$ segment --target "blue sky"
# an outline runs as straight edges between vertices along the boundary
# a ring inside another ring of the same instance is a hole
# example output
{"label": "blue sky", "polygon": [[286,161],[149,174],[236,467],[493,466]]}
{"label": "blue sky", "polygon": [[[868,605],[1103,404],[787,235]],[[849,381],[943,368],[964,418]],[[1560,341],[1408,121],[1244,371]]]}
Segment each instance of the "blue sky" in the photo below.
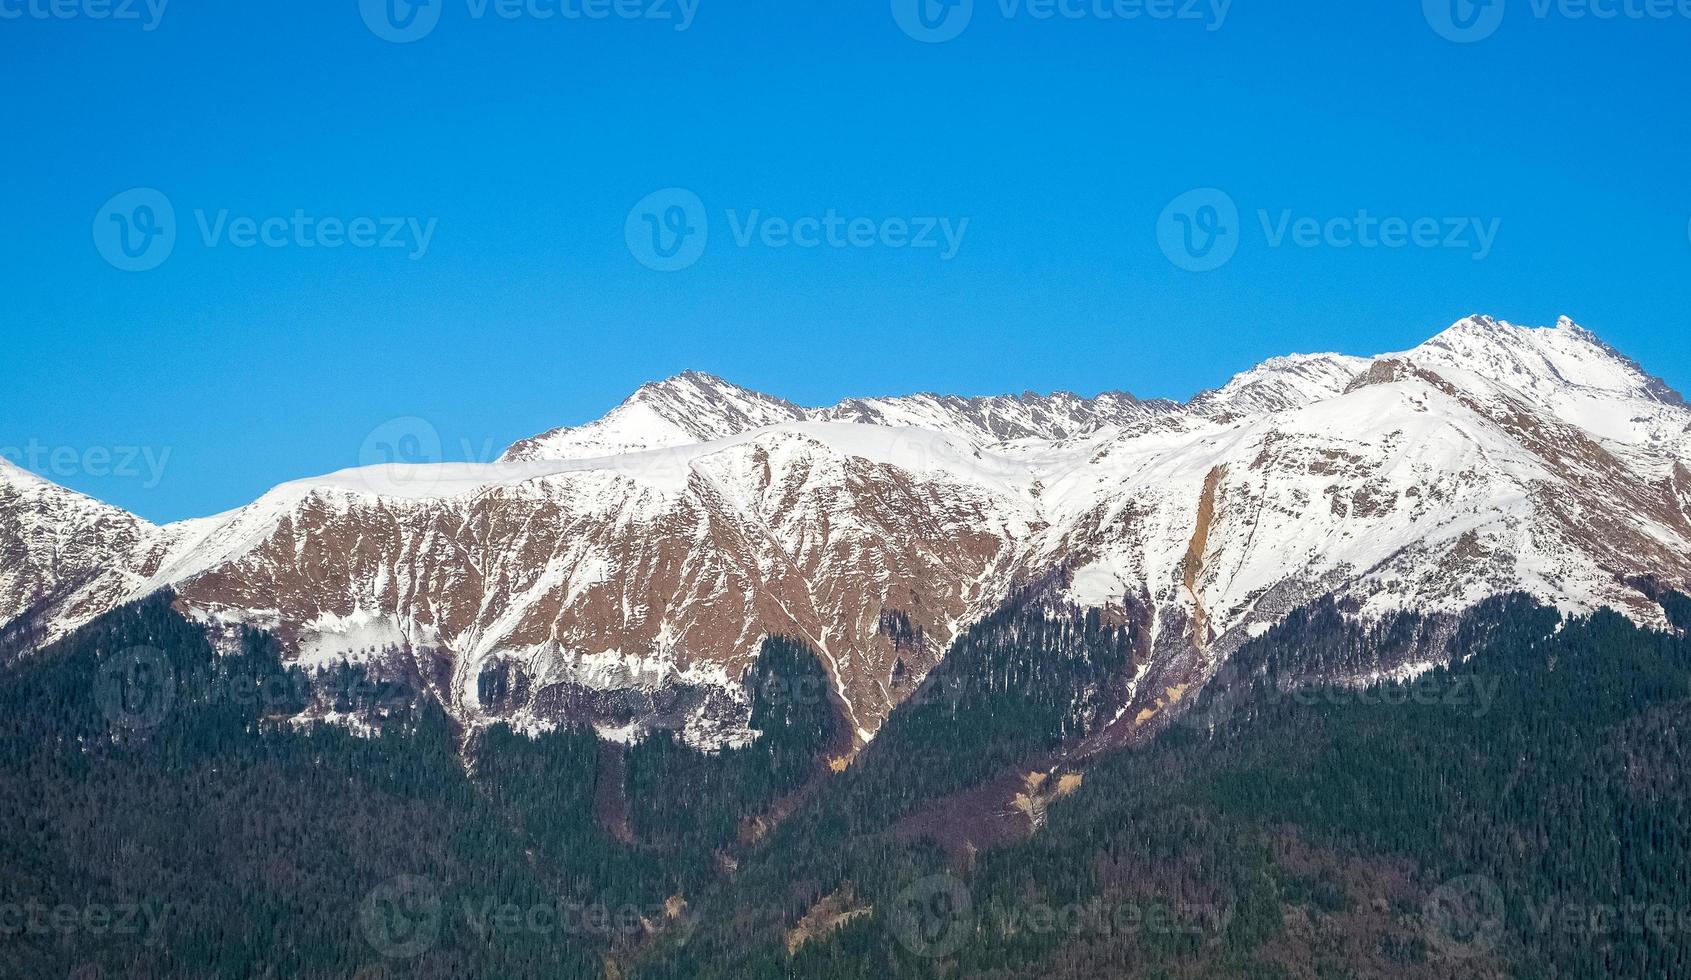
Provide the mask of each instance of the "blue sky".
{"label": "blue sky", "polygon": [[[436,0],[402,30],[377,0],[290,4],[172,3],[132,19],[91,17],[116,0],[56,0],[0,0],[0,187],[7,204],[0,267],[9,371],[0,395],[0,446],[61,482],[161,521],[233,508],[281,481],[368,461],[371,435],[416,416],[452,459],[485,457],[526,434],[596,418],[642,382],[694,367],[807,404],[863,393],[1121,390],[1184,398],[1271,354],[1316,350],[1370,353],[1408,347],[1470,311],[1538,324],[1569,313],[1682,389],[1691,389],[1690,121],[1680,103],[1691,79],[1691,17],[1641,0],[1597,0],[1615,18],[1532,0],[1452,11],[1440,3],[1301,3],[1073,0],[1055,17],[1049,0],[986,0],[926,13],[885,0],[832,4],[611,0],[548,1]],[[1179,260],[1186,227],[1169,204],[1205,187],[1184,221],[1234,234],[1218,269]],[[157,190],[173,211],[175,240],[157,266],[142,228],[136,188]],[[1439,233],[1397,248],[1354,245],[1361,212]],[[668,260],[652,252],[697,216],[709,230]],[[427,30],[404,44],[378,37]]]}

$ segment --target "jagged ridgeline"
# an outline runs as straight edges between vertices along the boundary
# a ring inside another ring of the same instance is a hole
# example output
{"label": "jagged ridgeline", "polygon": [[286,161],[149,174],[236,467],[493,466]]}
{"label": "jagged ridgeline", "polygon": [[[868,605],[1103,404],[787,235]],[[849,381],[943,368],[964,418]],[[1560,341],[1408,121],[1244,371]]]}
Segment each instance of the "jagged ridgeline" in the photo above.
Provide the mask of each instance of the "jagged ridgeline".
{"label": "jagged ridgeline", "polygon": [[[206,621],[263,626],[280,640],[286,660],[361,660],[372,646],[416,667],[446,714],[467,728],[501,719],[520,729],[591,723],[607,737],[627,739],[684,723],[687,744],[718,749],[749,741],[741,684],[768,635],[804,636],[826,665],[857,748],[867,744],[965,631],[1003,606],[1025,582],[1049,581],[1051,600],[1117,616],[1142,609],[1155,630],[1129,726],[1147,709],[1162,718],[1222,659],[1300,607],[1332,594],[1359,618],[1380,622],[1400,613],[1457,615],[1488,597],[1520,590],[1569,612],[1614,608],[1646,628],[1670,624],[1657,596],[1691,587],[1691,411],[1665,384],[1569,320],[1535,330],[1476,315],[1409,350],[1369,357],[1317,354],[1276,357],[1183,404],[1124,396],[876,397],[811,408],[693,373],[646,385],[598,421],[521,440],[491,464],[366,466],[286,483],[222,515],[157,525],[0,461],[0,660],[62,637],[111,608],[169,586],[185,612]],[[374,447],[419,437],[403,424],[371,433]]]}

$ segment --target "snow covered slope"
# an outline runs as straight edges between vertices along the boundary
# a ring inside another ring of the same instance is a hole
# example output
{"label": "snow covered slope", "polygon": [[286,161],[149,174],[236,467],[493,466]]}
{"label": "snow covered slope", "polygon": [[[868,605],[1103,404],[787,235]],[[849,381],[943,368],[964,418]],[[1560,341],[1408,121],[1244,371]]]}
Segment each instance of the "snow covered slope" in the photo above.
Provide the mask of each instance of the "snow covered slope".
{"label": "snow covered slope", "polygon": [[746,389],[700,372],[687,372],[664,381],[644,385],[606,417],[582,427],[555,429],[512,446],[502,457],[509,461],[592,458],[686,445],[735,435],[758,427],[805,419],[804,410],[781,400]]}
{"label": "snow covered slope", "polygon": [[[1666,386],[1571,322],[1534,330],[1473,316],[1412,350],[1368,359],[1330,354],[1274,358],[1183,406],[1124,395],[871,398],[810,410],[695,373],[646,386],[599,422],[525,439],[495,464],[369,467],[285,485],[233,513],[159,528],[9,469],[0,481],[0,619],[44,602],[51,630],[63,632],[119,600],[170,585],[195,614],[274,628],[310,663],[383,654],[413,664],[453,714],[469,724],[501,717],[531,726],[586,719],[617,738],[651,724],[681,724],[698,743],[717,744],[743,736],[739,679],[766,634],[801,636],[822,654],[860,738],[869,738],[964,628],[1026,583],[1049,583],[1050,597],[1146,618],[1157,644],[1144,683],[1148,708],[1210,676],[1231,650],[1305,601],[1335,592],[1363,617],[1398,609],[1458,611],[1494,593],[1523,589],[1571,611],[1610,605],[1654,625],[1663,613],[1634,583],[1640,576],[1691,585],[1691,410]],[[483,704],[481,678],[520,676],[522,697]]]}
{"label": "snow covered slope", "polygon": [[812,421],[929,429],[979,443],[1029,439],[1059,440],[1113,426],[1133,425],[1176,412],[1179,406],[1167,401],[1142,401],[1126,393],[1110,392],[1088,400],[1068,393],[966,398],[931,394],[847,400],[829,408],[805,409],[700,372],[690,372],[644,386],[604,418],[579,428],[559,428],[516,444],[503,455],[505,461],[583,459],[689,445],[789,422]]}
{"label": "snow covered slope", "polygon": [[0,458],[0,626],[10,625],[37,607],[51,607],[52,618],[73,625],[102,612],[132,590],[136,581],[132,552],[159,533],[156,528],[134,515],[58,486]]}
{"label": "snow covered slope", "polygon": [[1336,354],[1292,355],[1274,358],[1236,376],[1220,389],[1200,394],[1189,405],[1190,410],[1207,417],[1262,415],[1300,407],[1338,395],[1371,363],[1368,359]]}

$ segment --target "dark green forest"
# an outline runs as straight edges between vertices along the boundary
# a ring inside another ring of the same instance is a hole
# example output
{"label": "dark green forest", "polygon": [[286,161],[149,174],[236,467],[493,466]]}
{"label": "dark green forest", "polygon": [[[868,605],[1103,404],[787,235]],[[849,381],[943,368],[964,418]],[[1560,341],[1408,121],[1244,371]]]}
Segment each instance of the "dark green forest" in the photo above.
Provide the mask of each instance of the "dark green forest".
{"label": "dark green forest", "polygon": [[[1238,652],[1185,716],[1139,744],[1081,758],[1073,751],[1117,716],[1138,661],[1134,630],[1089,613],[1019,601],[974,627],[843,772],[830,770],[847,738],[818,660],[798,642],[769,640],[748,680],[755,742],[709,755],[661,733],[624,750],[584,732],[461,731],[414,685],[348,668],[307,678],[284,667],[274,642],[257,632],[222,654],[162,596],[112,613],[58,646],[14,662],[0,682],[0,976],[345,977],[883,978],[916,977],[1064,978],[1667,977],[1691,974],[1691,835],[1683,728],[1691,713],[1691,647],[1681,635],[1642,630],[1614,612],[1569,620],[1522,597],[1495,598],[1457,622],[1405,616],[1361,627],[1329,601],[1307,607]],[[1453,661],[1364,687],[1328,683],[1410,662],[1436,642]],[[328,708],[375,719],[373,731],[296,720]],[[1010,801],[1019,791],[1038,800],[1039,827]],[[1681,628],[1691,606],[1675,595],[1666,604]]]}

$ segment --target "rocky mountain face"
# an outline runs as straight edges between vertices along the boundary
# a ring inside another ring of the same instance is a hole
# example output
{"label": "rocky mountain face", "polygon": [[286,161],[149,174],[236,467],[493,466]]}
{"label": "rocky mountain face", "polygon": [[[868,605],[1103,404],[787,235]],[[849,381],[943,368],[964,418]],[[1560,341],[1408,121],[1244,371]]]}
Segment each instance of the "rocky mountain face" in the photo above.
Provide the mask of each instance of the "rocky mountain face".
{"label": "rocky mountain face", "polygon": [[742,676],[766,634],[792,634],[819,651],[858,739],[867,740],[943,655],[954,636],[1017,592],[1130,618],[1145,627],[1150,663],[1125,685],[1124,734],[1167,718],[1243,642],[1316,597],[1333,594],[1353,617],[1460,611],[1491,595],[1521,589],[1570,611],[1612,606],[1651,626],[1665,622],[1643,581],[1691,584],[1691,412],[1674,392],[1572,322],[1535,330],[1474,316],[1411,351],[1368,358],[1322,355],[1275,358],[1184,405],[1123,395],[973,398],[930,395],[856,400],[812,410],[696,373],[645,386],[602,420],[518,442],[497,463],[367,467],[285,485],[227,515],[159,527],[14,470],[0,470],[0,621],[29,616],[50,638],[121,601],[170,586],[191,615],[272,628],[305,664],[366,660],[414,668],[459,720],[544,727],[570,717],[622,739],[654,725],[680,727],[699,745],[746,738]]}
{"label": "rocky mountain face", "polygon": [[132,592],[136,580],[131,568],[158,535],[158,529],[136,516],[51,483],[0,458],[0,628],[17,628],[41,618],[40,628],[58,633],[105,611]]}

